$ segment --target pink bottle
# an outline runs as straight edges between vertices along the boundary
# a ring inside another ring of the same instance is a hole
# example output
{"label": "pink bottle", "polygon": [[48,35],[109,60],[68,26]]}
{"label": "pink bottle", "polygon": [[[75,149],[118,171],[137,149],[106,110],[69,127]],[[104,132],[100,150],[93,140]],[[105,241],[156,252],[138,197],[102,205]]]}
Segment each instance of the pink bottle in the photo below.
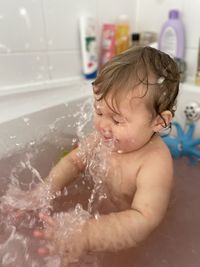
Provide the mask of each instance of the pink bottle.
{"label": "pink bottle", "polygon": [[113,24],[103,24],[102,29],[102,37],[101,44],[100,61],[100,67],[110,60],[115,54],[115,25]]}

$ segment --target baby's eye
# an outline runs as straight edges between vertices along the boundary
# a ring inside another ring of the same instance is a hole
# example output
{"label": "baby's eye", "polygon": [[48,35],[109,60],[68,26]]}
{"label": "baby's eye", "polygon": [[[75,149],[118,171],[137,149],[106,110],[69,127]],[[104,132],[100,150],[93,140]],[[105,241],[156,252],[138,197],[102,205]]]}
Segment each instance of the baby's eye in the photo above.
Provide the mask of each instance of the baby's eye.
{"label": "baby's eye", "polygon": [[113,118],[114,125],[115,124],[117,125],[121,123],[117,120]]}
{"label": "baby's eye", "polygon": [[96,110],[95,109],[96,115],[101,116],[103,115],[100,111]]}

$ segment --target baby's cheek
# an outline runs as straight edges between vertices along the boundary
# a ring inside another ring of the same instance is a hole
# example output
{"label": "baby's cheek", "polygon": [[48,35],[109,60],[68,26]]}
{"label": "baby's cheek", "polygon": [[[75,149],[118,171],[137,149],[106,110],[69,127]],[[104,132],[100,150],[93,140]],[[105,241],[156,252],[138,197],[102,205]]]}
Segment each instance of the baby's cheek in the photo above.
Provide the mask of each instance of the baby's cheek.
{"label": "baby's cheek", "polygon": [[98,118],[97,120],[96,116],[94,116],[93,123],[94,126],[97,130],[98,126]]}
{"label": "baby's cheek", "polygon": [[136,142],[135,136],[131,135],[128,134],[131,133],[127,131],[127,132],[124,136],[123,140],[123,144],[128,147],[129,147],[133,146]]}

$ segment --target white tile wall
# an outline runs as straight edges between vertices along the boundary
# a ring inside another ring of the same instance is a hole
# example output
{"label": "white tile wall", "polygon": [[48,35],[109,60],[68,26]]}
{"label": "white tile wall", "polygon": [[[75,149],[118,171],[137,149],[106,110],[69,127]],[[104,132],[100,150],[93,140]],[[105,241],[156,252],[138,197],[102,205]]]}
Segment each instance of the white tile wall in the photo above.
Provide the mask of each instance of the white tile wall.
{"label": "white tile wall", "polygon": [[27,0],[0,0],[0,74],[0,90],[7,86],[25,84],[54,79],[64,79],[69,77],[80,76],[82,71],[81,64],[79,33],[79,17],[83,15],[90,15],[96,17],[100,32],[101,23],[106,22],[115,22],[117,16],[124,13],[129,15],[131,25],[135,24],[136,0],[126,0],[126,5],[123,0],[118,0],[117,5],[115,0],[109,0],[109,2],[104,0]]}
{"label": "white tile wall", "polygon": [[26,83],[32,83],[44,81],[49,79],[48,72],[47,56],[43,53],[33,53],[28,54],[18,53],[20,54],[5,55],[1,54],[0,57],[0,87],[4,88],[6,86],[11,86],[18,85]]}
{"label": "white tile wall", "polygon": [[185,25],[187,37],[186,39],[187,41],[187,47],[189,48],[193,48],[197,49],[200,36],[200,26],[199,28],[200,22],[200,2],[199,0],[195,0],[187,1],[189,0],[184,0],[183,11],[183,20]]}
{"label": "white tile wall", "polygon": [[200,21],[200,0],[190,0],[192,1],[184,0],[137,0],[138,5],[137,20],[137,30],[146,30],[155,31],[159,33],[163,24],[168,18],[168,11],[171,9],[176,8],[180,10],[183,22],[185,26],[186,38],[186,53],[185,57],[187,65],[187,76],[189,76],[189,80],[194,79],[196,72],[197,62],[198,44],[200,36],[200,27],[199,29]]}
{"label": "white tile wall", "polygon": [[196,70],[198,40],[200,36],[200,32],[199,28],[200,20],[199,12],[200,8],[200,0],[194,0],[117,0],[119,1],[111,0],[39,0],[0,0],[0,91],[2,87],[16,84],[17,85],[52,79],[63,79],[69,77],[79,76],[81,73],[81,60],[80,53],[78,20],[81,15],[92,15],[96,17],[99,30],[102,23],[107,22],[115,22],[117,16],[124,13],[130,17],[131,31],[149,30],[159,32],[163,23],[167,18],[169,9],[174,8],[180,9],[186,30],[186,58],[188,66],[188,75],[194,78]]}
{"label": "white tile wall", "polygon": [[22,51],[27,52],[32,51],[45,50],[46,46],[44,38],[43,12],[41,6],[41,1],[37,0],[34,1],[30,0],[0,0],[0,52],[11,52]]}
{"label": "white tile wall", "polygon": [[47,55],[49,55],[49,71],[50,69],[52,79],[62,79],[68,77],[80,76],[81,74],[80,57],[80,53],[77,49],[77,51],[69,51],[51,52]]}
{"label": "white tile wall", "polygon": [[106,22],[109,23],[115,23],[118,16],[122,14],[127,14],[129,18],[130,26],[132,32],[134,28],[136,23],[136,12],[137,0],[136,1],[132,0],[122,0],[114,1],[102,0],[98,0],[98,14],[99,22],[100,26],[101,24]]}
{"label": "white tile wall", "polygon": [[182,11],[183,9],[183,1],[185,0],[137,0],[137,6],[138,4],[137,13],[137,30],[139,31],[146,30],[158,32],[160,31],[162,25],[168,17],[168,10],[174,8],[176,8]]}
{"label": "white tile wall", "polygon": [[186,60],[187,65],[187,69],[186,73],[187,71],[188,80],[192,82],[196,81],[195,80],[195,77],[197,68],[197,64],[198,50],[193,48],[187,47],[189,48],[186,48],[185,60]]}
{"label": "white tile wall", "polygon": [[44,0],[44,6],[45,18],[47,30],[47,36],[48,46],[50,50],[77,50],[79,47],[79,26],[78,22],[81,15],[93,15],[95,18],[97,15],[97,0],[77,0],[73,1],[67,0]]}

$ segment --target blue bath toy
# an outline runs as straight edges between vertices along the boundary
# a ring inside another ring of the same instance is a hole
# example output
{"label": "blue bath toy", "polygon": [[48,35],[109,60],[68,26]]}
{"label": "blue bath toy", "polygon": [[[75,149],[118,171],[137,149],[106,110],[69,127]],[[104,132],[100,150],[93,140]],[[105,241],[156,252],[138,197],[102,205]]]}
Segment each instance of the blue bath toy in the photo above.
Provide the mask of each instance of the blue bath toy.
{"label": "blue bath toy", "polygon": [[195,124],[192,122],[187,124],[188,128],[187,131],[184,131],[181,126],[178,122],[173,122],[172,125],[176,127],[176,136],[170,136],[172,135],[164,136],[163,139],[165,143],[166,143],[170,150],[173,157],[174,158],[176,159],[181,157],[184,156],[188,157],[191,163],[195,163],[200,160],[200,148],[198,148],[198,145],[200,145],[200,138],[195,139],[193,137],[195,129]]}

